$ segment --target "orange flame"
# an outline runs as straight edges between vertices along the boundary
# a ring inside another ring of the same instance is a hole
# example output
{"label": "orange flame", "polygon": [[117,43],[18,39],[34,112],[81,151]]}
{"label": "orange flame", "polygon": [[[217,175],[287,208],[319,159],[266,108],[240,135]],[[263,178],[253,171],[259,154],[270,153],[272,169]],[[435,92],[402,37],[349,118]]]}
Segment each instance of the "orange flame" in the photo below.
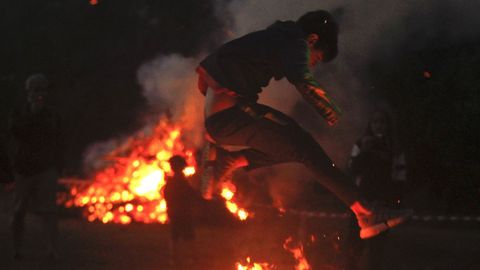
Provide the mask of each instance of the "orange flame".
{"label": "orange flame", "polygon": [[250,214],[244,209],[239,207],[234,201],[234,196],[236,191],[236,187],[230,182],[224,182],[226,183],[222,183],[221,192],[220,196],[221,195],[225,200],[225,204],[228,210],[238,218],[243,221],[247,219],[248,218]]}
{"label": "orange flame", "polygon": [[273,269],[273,265],[269,265],[268,263],[259,263],[251,262],[251,261],[250,257],[247,257],[246,260],[247,263],[244,265],[238,262],[236,264],[236,270],[266,270]]}
{"label": "orange flame", "polygon": [[65,202],[65,207],[84,207],[87,220],[92,221],[98,220],[104,223],[114,222],[115,223],[128,224],[134,221],[148,223],[167,223],[166,202],[161,191],[166,183],[164,178],[172,172],[168,160],[171,156],[179,154],[185,156],[188,166],[184,171],[187,176],[194,174],[196,165],[192,150],[185,149],[181,139],[181,128],[169,122],[166,118],[162,118],[148,136],[142,131],[130,138],[120,147],[111,152],[105,159],[113,161],[112,165],[96,173],[90,182],[84,181],[82,185],[73,185],[70,190],[71,199]]}
{"label": "orange flame", "polygon": [[295,245],[291,244],[293,243],[293,237],[289,237],[285,242],[283,246],[285,250],[286,250],[292,253],[297,263],[295,267],[295,270],[310,270],[312,269],[307,260],[305,256],[304,257],[303,245],[299,244]]}

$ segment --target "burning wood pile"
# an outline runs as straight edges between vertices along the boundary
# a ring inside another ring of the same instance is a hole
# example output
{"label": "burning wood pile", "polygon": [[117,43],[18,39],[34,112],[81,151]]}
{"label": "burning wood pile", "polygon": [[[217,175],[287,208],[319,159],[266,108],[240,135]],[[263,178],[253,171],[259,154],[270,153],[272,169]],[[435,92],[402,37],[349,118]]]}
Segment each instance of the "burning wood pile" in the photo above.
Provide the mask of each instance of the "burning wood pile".
{"label": "burning wood pile", "polygon": [[[162,191],[166,183],[165,177],[172,173],[167,160],[172,156],[178,154],[185,156],[188,166],[184,172],[187,176],[195,174],[196,163],[192,149],[186,149],[181,139],[181,128],[170,122],[167,118],[162,117],[151,131],[142,131],[129,138],[117,149],[108,154],[105,159],[111,162],[109,166],[96,172],[90,181],[77,181],[70,185],[70,198],[63,204],[67,207],[80,207],[84,209],[84,213],[87,219],[92,222],[98,220],[104,223],[114,222],[115,223],[128,224],[133,221],[147,223],[166,223],[168,219],[166,211],[167,207]],[[68,179],[63,181],[68,183]]]}
{"label": "burning wood pile", "polygon": [[[68,179],[61,180],[69,186],[69,199],[62,203],[67,207],[79,207],[84,209],[84,214],[88,221],[99,221],[105,223],[115,223],[128,224],[132,221],[146,223],[167,223],[168,219],[166,211],[167,207],[162,190],[166,183],[165,177],[171,174],[171,170],[167,160],[174,155],[181,155],[186,157],[188,165],[184,172],[187,177],[195,174],[197,166],[193,149],[187,149],[182,140],[182,128],[163,117],[158,122],[152,130],[139,132],[125,140],[122,145],[105,156],[104,159],[109,161],[110,165],[96,172],[89,181],[85,180],[75,181]],[[249,213],[235,202],[236,187],[230,182],[222,184],[220,195],[224,198],[227,209],[241,220],[247,219]]]}

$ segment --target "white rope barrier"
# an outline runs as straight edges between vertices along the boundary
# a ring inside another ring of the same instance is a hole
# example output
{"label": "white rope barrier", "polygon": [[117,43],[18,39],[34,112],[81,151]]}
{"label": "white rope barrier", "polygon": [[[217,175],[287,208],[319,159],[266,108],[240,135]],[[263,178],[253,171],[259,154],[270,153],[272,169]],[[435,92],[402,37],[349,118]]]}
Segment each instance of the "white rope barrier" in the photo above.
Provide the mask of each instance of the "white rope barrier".
{"label": "white rope barrier", "polygon": [[[480,222],[480,216],[467,216],[445,215],[412,215],[411,220],[423,222]],[[336,219],[345,219],[350,218],[353,214],[347,212],[341,213],[327,212],[323,212],[303,211],[291,209],[287,209],[280,212],[286,214],[290,214],[313,218]],[[275,207],[263,205],[256,205],[262,207],[274,208]]]}

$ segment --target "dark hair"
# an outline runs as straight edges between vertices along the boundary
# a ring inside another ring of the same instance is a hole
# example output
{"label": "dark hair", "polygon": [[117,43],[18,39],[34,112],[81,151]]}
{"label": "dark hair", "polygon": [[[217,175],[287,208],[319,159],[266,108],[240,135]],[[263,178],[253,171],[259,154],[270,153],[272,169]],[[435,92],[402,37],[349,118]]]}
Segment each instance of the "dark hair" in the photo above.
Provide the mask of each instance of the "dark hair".
{"label": "dark hair", "polygon": [[46,76],[42,73],[35,73],[37,74],[33,74],[28,77],[25,83],[25,89],[28,91],[37,91],[39,90],[44,91],[48,91],[50,86],[50,83]]}
{"label": "dark hair", "polygon": [[320,48],[324,53],[324,57],[323,61],[328,62],[335,58],[338,53],[338,49],[337,45],[338,41],[338,34],[339,30],[338,25],[331,14],[324,10],[317,10],[315,11],[307,12],[299,18],[296,22],[304,32],[305,36],[312,34],[317,34],[319,37],[319,39],[314,46],[314,48]]}
{"label": "dark hair", "polygon": [[173,171],[176,172],[182,171],[187,165],[185,158],[179,155],[173,155],[168,161]]}

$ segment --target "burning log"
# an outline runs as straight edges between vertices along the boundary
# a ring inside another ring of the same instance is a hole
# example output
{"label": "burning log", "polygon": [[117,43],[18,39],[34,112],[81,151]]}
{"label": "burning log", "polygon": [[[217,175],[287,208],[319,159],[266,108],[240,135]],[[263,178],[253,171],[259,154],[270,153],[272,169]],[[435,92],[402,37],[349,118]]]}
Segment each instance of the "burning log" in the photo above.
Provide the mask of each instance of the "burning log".
{"label": "burning log", "polygon": [[[167,207],[162,190],[166,183],[165,179],[171,172],[168,160],[171,156],[179,154],[186,157],[188,165],[184,172],[187,177],[196,173],[196,163],[192,149],[186,149],[181,139],[181,127],[173,124],[164,116],[159,121],[151,132],[140,132],[128,138],[118,147],[103,157],[109,161],[109,166],[96,172],[91,180],[64,179],[60,181],[69,187],[69,198],[63,204],[67,207],[79,207],[84,209],[84,214],[90,222],[98,220],[104,223],[115,223],[128,224],[134,221],[146,223],[164,223],[168,222],[167,213]],[[231,183],[222,183],[221,195],[225,200],[225,204],[228,210],[241,220],[247,219],[250,214],[244,209],[239,207],[234,197],[237,188]]]}

